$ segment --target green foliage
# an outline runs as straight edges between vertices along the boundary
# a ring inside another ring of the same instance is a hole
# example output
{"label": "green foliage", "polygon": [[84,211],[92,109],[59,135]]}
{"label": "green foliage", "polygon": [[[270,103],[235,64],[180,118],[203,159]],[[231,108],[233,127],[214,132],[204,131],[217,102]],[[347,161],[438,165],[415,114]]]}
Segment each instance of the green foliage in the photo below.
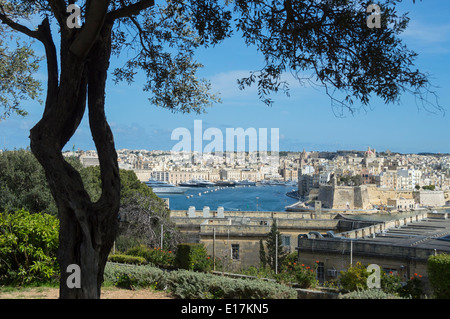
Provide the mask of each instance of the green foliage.
{"label": "green foliage", "polygon": [[163,278],[165,274],[161,269],[147,265],[120,265],[107,263],[104,272],[104,278],[105,284],[111,284],[119,287],[131,289],[151,287],[159,289],[164,289],[165,287]]}
{"label": "green foliage", "polygon": [[41,281],[41,282],[54,280],[58,273],[58,266],[56,260],[56,252],[58,245],[58,241],[59,223],[56,217],[46,214],[32,214],[23,210],[12,213],[0,213],[0,282],[7,284],[24,284]]}
{"label": "green foliage", "polygon": [[[0,211],[7,210],[12,211],[23,208],[33,213],[41,212],[57,215],[57,208],[51,193],[42,167],[33,154],[28,150],[3,151],[0,155]],[[146,197],[152,198],[154,209],[165,209],[164,202],[152,192],[151,188],[140,182],[133,171],[124,170],[120,170],[121,184],[121,202],[125,203],[135,194],[140,194]],[[67,157],[66,161],[74,167],[79,172],[86,190],[90,196],[92,201],[96,201],[100,198],[101,192],[100,166],[83,167],[77,158]]]}
{"label": "green foliage", "polygon": [[422,276],[415,273],[406,283],[404,286],[399,288],[398,290],[398,294],[402,297],[415,299],[419,299],[423,296],[424,292],[423,281],[420,279]]}
{"label": "green foliage", "polygon": [[213,267],[213,263],[212,259],[208,255],[205,246],[202,244],[187,243],[178,245],[175,260],[175,266],[178,268],[189,270],[205,272],[210,271]]}
{"label": "green foliage", "polygon": [[[156,197],[152,190],[138,179],[134,171],[119,169],[121,186],[121,201],[122,203],[136,193],[141,194],[145,196]],[[83,181],[86,190],[91,197],[92,201],[95,201],[99,199],[101,194],[101,174],[99,166],[80,167],[76,162],[80,162],[76,159],[69,159],[66,160],[79,171]]]}
{"label": "green foliage", "polygon": [[184,269],[178,271],[170,272],[167,277],[167,285],[174,295],[181,298],[201,299],[206,298],[219,299],[217,298],[232,299],[296,299],[296,291],[284,285],[271,282],[257,280],[235,279],[209,274],[185,271]]}
{"label": "green foliage", "polygon": [[354,291],[344,294],[339,295],[339,299],[405,299],[394,294],[388,293],[380,289],[368,289],[366,290],[362,290]]}
{"label": "green foliage", "polygon": [[30,151],[21,149],[23,150],[7,151],[0,153],[0,211],[13,211],[23,209],[33,213],[46,213],[56,215],[57,209],[51,193],[49,189],[43,169],[41,165]]}
{"label": "green foliage", "polygon": [[131,264],[137,264],[135,265],[145,264],[147,263],[146,259],[143,257],[136,256],[132,256],[125,254],[113,254],[108,256],[108,261],[113,262]]}
{"label": "green foliage", "polygon": [[415,273],[406,283],[402,283],[400,276],[392,274],[387,274],[382,271],[380,275],[380,279],[381,289],[369,289],[367,285],[367,281],[369,274],[366,267],[359,262],[357,262],[355,266],[351,267],[346,271],[341,271],[340,276],[340,284],[343,291],[348,292],[362,292],[362,296],[366,295],[365,291],[369,290],[374,291],[382,291],[380,292],[367,292],[368,296],[373,293],[376,296],[384,294],[391,296],[397,296],[405,298],[420,299],[424,293],[422,276]]}
{"label": "green foliage", "polygon": [[259,267],[251,266],[246,268],[239,271],[239,273],[245,275],[255,277],[259,279],[264,279],[262,278],[269,279],[275,279],[275,272],[269,267]]}
{"label": "green foliage", "polygon": [[400,276],[392,273],[387,273],[382,271],[381,274],[381,280],[380,285],[381,283],[381,288],[384,292],[393,294],[398,293],[399,293],[400,289],[402,289],[402,280]]}
{"label": "green foliage", "polygon": [[159,197],[154,196],[146,196],[136,192],[121,204],[120,213],[120,220],[122,221],[119,225],[119,236],[127,239],[118,241],[118,248],[123,251],[131,248],[139,244],[143,244],[149,247],[159,247],[161,244],[161,226],[163,226],[163,247],[168,250],[174,250],[179,242],[181,242],[181,235],[174,222],[170,220],[170,211],[165,204]]}
{"label": "green foliage", "polygon": [[111,284],[129,289],[133,289],[147,287],[152,287],[156,289],[165,289],[171,291],[177,298],[196,299],[216,299],[220,298],[235,299],[295,299],[297,295],[295,290],[277,283],[257,280],[234,279],[210,274],[181,270],[165,272],[158,268],[152,267],[148,265],[132,266],[124,265],[116,265],[107,263],[105,268],[104,277],[106,284]]}
{"label": "green foliage", "polygon": [[435,256],[430,256],[427,262],[427,271],[430,283],[433,289],[435,297],[441,299],[446,299],[450,298],[450,254],[439,254]]}
{"label": "green foliage", "polygon": [[[367,28],[366,21],[367,15],[362,1],[285,1],[283,5],[276,1],[237,0],[233,2],[239,15],[236,23],[246,43],[257,47],[265,59],[265,67],[249,74],[250,75],[238,81],[240,89],[256,84],[261,99],[269,105],[274,102],[267,96],[271,92],[283,91],[289,94],[289,85],[281,78],[282,74],[290,70],[296,79],[302,83],[308,83],[311,77],[304,75],[304,71],[314,70],[313,77],[325,88],[325,92],[331,99],[335,112],[342,112],[348,109],[352,113],[356,110],[355,106],[366,106],[375,95],[386,103],[397,103],[403,92],[411,92],[427,101],[426,94],[434,94],[427,75],[418,71],[413,65],[417,54],[406,47],[399,36],[407,27],[409,20],[407,14],[398,13],[396,5],[398,1],[378,1],[382,11],[381,20],[382,28]],[[438,104],[437,110],[444,111]],[[327,12],[321,18],[322,12]]]}
{"label": "green foliage", "polygon": [[308,288],[315,287],[318,283],[316,278],[315,267],[305,266],[304,264],[294,263],[290,266],[293,267],[289,270],[294,273],[295,277],[295,281],[300,288]]}
{"label": "green foliage", "polygon": [[434,191],[435,189],[435,185],[426,185],[421,187],[423,188],[421,189],[428,190]]}
{"label": "green foliage", "polygon": [[318,283],[316,276],[316,272],[317,264],[311,267],[297,262],[298,257],[297,253],[288,254],[280,266],[277,275],[274,270],[269,267],[259,267],[259,268],[252,266],[241,271],[242,274],[259,278],[274,279],[276,282],[302,288],[309,288],[316,287]]}
{"label": "green foliage", "polygon": [[298,257],[298,253],[292,253],[287,255],[280,267],[280,272],[273,277],[279,282],[291,284],[295,284],[296,287],[305,288],[311,288],[317,286],[318,282],[316,276],[317,263],[312,266],[305,265],[297,262]]}
{"label": "green foliage", "polygon": [[39,67],[39,63],[42,58],[37,57],[32,48],[31,43],[20,43],[18,38],[15,43],[15,48],[10,48],[7,39],[7,34],[12,32],[0,23],[0,55],[0,107],[4,107],[4,111],[0,113],[0,121],[15,113],[21,116],[27,115],[27,112],[21,107],[22,101],[30,98],[38,101],[42,103],[39,99],[41,92],[41,82],[33,78],[33,73],[36,73]]}
{"label": "green foliage", "polygon": [[136,256],[142,258],[153,265],[161,267],[173,267],[175,260],[175,254],[171,251],[163,250],[159,248],[150,248],[144,245],[140,245],[127,250],[126,253],[127,255]]}
{"label": "green foliage", "polygon": [[121,188],[121,199],[122,201],[126,199],[131,197],[133,194],[137,192],[145,196],[157,197],[153,192],[150,187],[141,182],[137,177],[134,171],[130,170],[124,170],[120,170]]}
{"label": "green foliage", "polygon": [[[287,255],[283,248],[281,238],[281,234],[278,230],[277,223],[275,219],[271,226],[271,228],[266,241],[266,246],[268,251],[266,256],[267,260],[267,264],[273,269],[275,270],[276,264],[280,267],[284,259]],[[276,262],[277,258],[277,264]]]}
{"label": "green foliage", "polygon": [[367,280],[369,275],[366,267],[359,262],[357,262],[355,266],[350,267],[347,271],[341,271],[340,276],[340,280],[341,286],[343,290],[348,291],[367,290]]}

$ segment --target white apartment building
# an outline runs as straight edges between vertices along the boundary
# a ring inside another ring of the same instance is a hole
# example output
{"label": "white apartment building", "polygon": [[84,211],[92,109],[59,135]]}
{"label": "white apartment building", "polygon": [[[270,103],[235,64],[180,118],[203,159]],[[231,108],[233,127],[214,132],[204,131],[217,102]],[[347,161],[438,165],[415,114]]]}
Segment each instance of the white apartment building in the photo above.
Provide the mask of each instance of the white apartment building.
{"label": "white apartment building", "polygon": [[385,170],[379,174],[379,187],[385,188],[398,189],[414,189],[416,185],[421,185],[422,172],[413,168],[407,169],[402,168],[395,170]]}
{"label": "white apartment building", "polygon": [[397,170],[397,176],[398,174],[397,183],[397,188],[402,189],[413,189],[416,185],[420,184],[421,175],[422,175],[420,170],[416,170],[413,168],[409,168],[411,169],[401,169]]}
{"label": "white apartment building", "polygon": [[331,177],[331,172],[323,172],[319,174],[319,185],[324,185],[328,183],[330,181]]}

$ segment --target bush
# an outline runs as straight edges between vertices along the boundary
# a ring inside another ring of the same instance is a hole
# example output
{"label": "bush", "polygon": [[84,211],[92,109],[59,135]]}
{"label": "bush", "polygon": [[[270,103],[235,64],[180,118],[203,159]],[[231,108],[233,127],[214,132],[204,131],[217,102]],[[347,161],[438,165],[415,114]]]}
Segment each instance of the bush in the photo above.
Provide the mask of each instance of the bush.
{"label": "bush", "polygon": [[[347,271],[341,271],[340,280],[341,287],[344,292],[356,292],[371,291],[366,293],[370,295],[372,293],[376,296],[381,295],[381,292],[391,296],[397,296],[407,298],[419,299],[423,294],[423,283],[421,279],[422,275],[415,274],[406,283],[402,284],[400,276],[392,274],[387,274],[382,271],[380,275],[380,279],[381,289],[369,289],[367,285],[367,281],[369,274],[366,267],[359,262],[354,267],[350,267]],[[379,291],[378,295],[374,291]]]}
{"label": "bush", "polygon": [[175,257],[174,253],[171,251],[163,250],[159,248],[150,248],[144,245],[140,245],[130,249],[126,251],[126,255],[129,255],[143,258],[148,262],[156,266],[163,267],[170,267],[174,265]]}
{"label": "bush", "polygon": [[396,294],[387,293],[380,289],[369,289],[365,290],[353,291],[352,292],[344,294],[339,294],[339,299],[404,299],[404,298],[394,295]]}
{"label": "bush", "polygon": [[435,256],[430,256],[427,263],[427,271],[429,278],[430,285],[433,289],[435,297],[441,299],[446,299],[450,298],[450,255],[446,254],[439,254]]}
{"label": "bush", "polygon": [[132,289],[150,287],[161,290],[168,290],[172,292],[175,297],[186,299],[216,299],[220,298],[233,299],[294,299],[298,296],[295,290],[277,283],[257,280],[234,279],[210,274],[181,270],[166,272],[158,268],[147,265],[115,265],[107,262],[104,273],[105,284],[111,284],[123,288]]}
{"label": "bush", "polygon": [[5,284],[24,284],[32,282],[43,282],[55,280],[59,273],[59,269],[56,259],[56,252],[58,245],[58,240],[59,222],[57,218],[48,214],[41,214],[37,213],[33,214],[23,210],[20,210],[13,213],[0,213],[0,281]]}
{"label": "bush", "polygon": [[175,259],[175,266],[182,269],[195,271],[206,272],[210,271],[213,267],[213,263],[212,259],[208,255],[205,247],[202,243],[198,244],[186,243],[188,244],[178,244],[177,251]]}
{"label": "bush", "polygon": [[130,289],[152,287],[156,289],[164,289],[164,273],[161,269],[147,265],[115,265],[107,262],[104,272],[104,280],[105,284],[111,284],[118,287]]}
{"label": "bush", "polygon": [[123,263],[140,265],[148,263],[147,262],[147,260],[145,258],[137,256],[133,256],[122,254],[114,254],[109,256],[108,257],[108,261],[112,262]]}
{"label": "bush", "polygon": [[351,292],[352,291],[367,290],[367,280],[369,275],[367,271],[366,267],[359,262],[357,262],[355,266],[350,267],[347,271],[340,271],[340,283],[343,290]]}
{"label": "bush", "polygon": [[225,299],[295,299],[297,295],[296,291],[284,285],[276,283],[257,280],[235,279],[209,274],[180,270],[171,272],[167,275],[167,285],[174,295],[181,298],[192,299],[204,299],[202,298]]}
{"label": "bush", "polygon": [[259,278],[275,279],[279,283],[290,285],[294,285],[301,288],[308,288],[315,287],[318,283],[316,276],[315,270],[317,267],[317,263],[312,267],[301,264],[297,262],[298,257],[297,253],[293,253],[286,256],[279,268],[279,272],[276,274],[272,268],[268,267],[257,267],[251,266],[239,272],[242,274]]}
{"label": "bush", "polygon": [[288,262],[282,265],[281,270],[279,274],[274,277],[280,282],[279,278],[284,278],[284,282],[289,281],[295,284],[301,288],[308,288],[315,287],[318,282],[316,276],[315,270],[317,267],[317,263],[312,267],[308,266],[299,263],[294,260],[289,260]]}
{"label": "bush", "polygon": [[420,279],[422,276],[415,273],[413,277],[410,278],[402,288],[401,286],[398,290],[399,295],[403,297],[415,299],[420,299],[423,294],[424,294],[423,283],[421,279]]}

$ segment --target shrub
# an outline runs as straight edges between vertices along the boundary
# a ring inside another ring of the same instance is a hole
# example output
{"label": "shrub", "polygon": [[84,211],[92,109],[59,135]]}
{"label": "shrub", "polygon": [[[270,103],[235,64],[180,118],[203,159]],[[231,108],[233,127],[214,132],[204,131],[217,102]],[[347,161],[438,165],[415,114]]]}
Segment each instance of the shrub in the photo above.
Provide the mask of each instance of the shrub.
{"label": "shrub", "polygon": [[394,275],[391,271],[391,273],[382,272],[381,275],[381,288],[384,292],[394,294],[394,293],[398,293],[401,288],[402,290],[402,283],[401,285],[402,280],[400,276],[398,275]]}
{"label": "shrub", "polygon": [[165,289],[164,280],[164,273],[161,269],[147,265],[118,265],[107,263],[104,272],[104,280],[105,284],[112,284],[112,285],[124,288],[131,289],[150,287],[161,289]]}
{"label": "shrub", "polygon": [[120,263],[134,264],[139,265],[148,263],[147,262],[147,260],[143,257],[126,255],[124,254],[115,254],[108,256],[108,261]]}
{"label": "shrub", "polygon": [[295,299],[297,295],[295,290],[283,285],[277,283],[257,280],[235,279],[209,274],[181,270],[170,272],[167,277],[167,284],[169,288],[177,297],[191,299],[211,298],[240,299]]}
{"label": "shrub", "polygon": [[135,256],[145,258],[146,261],[156,266],[165,267],[170,267],[174,265],[175,259],[175,254],[171,251],[163,250],[159,248],[150,248],[144,245],[140,245],[127,250],[126,253],[128,255]]}
{"label": "shrub", "polygon": [[56,259],[56,252],[58,245],[58,240],[59,222],[56,217],[48,214],[41,214],[37,213],[33,214],[23,210],[20,210],[13,213],[0,213],[0,282],[8,284],[24,284],[38,281],[42,282],[55,280],[59,273],[59,268]]}
{"label": "shrub", "polygon": [[366,267],[359,262],[357,262],[355,266],[350,267],[347,271],[340,271],[340,283],[343,290],[348,291],[354,291],[363,290],[367,289],[367,279],[369,275],[367,271]]}
{"label": "shrub", "polygon": [[186,299],[216,299],[220,298],[235,299],[295,299],[297,295],[295,290],[283,285],[273,282],[268,282],[257,280],[233,279],[216,275],[184,270],[179,270],[166,272],[158,268],[147,265],[118,265],[107,263],[105,268],[104,275],[105,284],[110,284],[129,289],[135,289],[141,287],[151,287],[162,290],[166,289],[172,292],[175,297]]}
{"label": "shrub", "polygon": [[398,292],[400,296],[415,299],[420,299],[424,292],[423,285],[423,283],[421,279],[422,276],[415,273],[413,277],[410,278],[403,287],[398,288]]}
{"label": "shrub", "polygon": [[435,297],[441,299],[446,299],[450,298],[450,255],[446,254],[439,254],[435,256],[430,256],[427,263],[427,271],[429,278],[430,285],[433,289]]}
{"label": "shrub", "polygon": [[[407,298],[419,299],[423,294],[423,283],[421,279],[422,275],[415,274],[404,284],[402,284],[400,276],[392,274],[393,273],[387,274],[385,272],[381,272],[380,277],[380,282],[381,286],[380,289],[369,289],[367,285],[367,281],[369,274],[367,271],[365,266],[358,262],[355,267],[351,267],[346,271],[341,271],[340,282],[342,290],[348,292],[354,292],[373,291],[366,294],[370,295],[372,293],[376,296],[381,295],[381,292],[391,296],[397,296]],[[375,291],[379,291],[378,295]]]}
{"label": "shrub", "polygon": [[379,289],[366,289],[368,290],[363,290],[353,291],[345,294],[341,294],[339,295],[339,299],[405,299],[394,294],[384,292],[383,290]]}
{"label": "shrub", "polygon": [[210,271],[213,267],[213,263],[212,259],[208,255],[205,247],[202,243],[198,244],[186,243],[188,244],[178,244],[177,251],[175,259],[175,266],[182,269],[204,272]]}

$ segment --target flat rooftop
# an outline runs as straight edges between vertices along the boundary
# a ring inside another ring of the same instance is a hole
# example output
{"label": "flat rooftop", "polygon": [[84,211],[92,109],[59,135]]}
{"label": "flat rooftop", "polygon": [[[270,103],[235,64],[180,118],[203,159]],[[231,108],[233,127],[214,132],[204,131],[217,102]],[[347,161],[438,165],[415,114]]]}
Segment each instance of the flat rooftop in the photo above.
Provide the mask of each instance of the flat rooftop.
{"label": "flat rooftop", "polygon": [[385,244],[396,246],[403,246],[425,249],[435,249],[439,251],[450,251],[450,219],[428,217],[428,218],[395,228],[388,228],[385,232],[377,234],[375,237],[366,238],[358,238],[357,241],[366,243]]}

